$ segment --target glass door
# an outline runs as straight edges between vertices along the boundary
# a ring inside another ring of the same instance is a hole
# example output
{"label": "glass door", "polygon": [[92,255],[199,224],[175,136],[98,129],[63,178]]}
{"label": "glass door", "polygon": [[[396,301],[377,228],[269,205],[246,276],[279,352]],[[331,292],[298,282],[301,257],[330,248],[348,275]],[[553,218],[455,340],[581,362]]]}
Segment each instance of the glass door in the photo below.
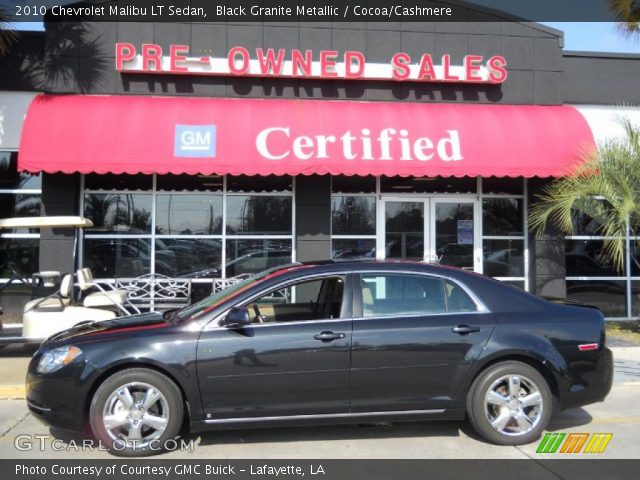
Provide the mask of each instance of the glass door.
{"label": "glass door", "polygon": [[471,200],[463,199],[433,198],[431,202],[431,215],[432,219],[430,241],[430,257],[436,259],[440,264],[453,266],[481,273],[482,263],[481,238],[479,224],[479,202]]}
{"label": "glass door", "polygon": [[479,203],[475,199],[461,198],[450,198],[382,197],[378,218],[377,259],[405,259],[434,262],[480,272],[482,267],[481,238],[479,224]]}
{"label": "glass door", "polygon": [[379,223],[382,227],[377,246],[378,258],[398,259],[425,260],[426,249],[427,227],[426,217],[428,213],[428,200],[399,199],[387,198],[382,201],[383,206],[380,210],[383,218],[379,218]]}

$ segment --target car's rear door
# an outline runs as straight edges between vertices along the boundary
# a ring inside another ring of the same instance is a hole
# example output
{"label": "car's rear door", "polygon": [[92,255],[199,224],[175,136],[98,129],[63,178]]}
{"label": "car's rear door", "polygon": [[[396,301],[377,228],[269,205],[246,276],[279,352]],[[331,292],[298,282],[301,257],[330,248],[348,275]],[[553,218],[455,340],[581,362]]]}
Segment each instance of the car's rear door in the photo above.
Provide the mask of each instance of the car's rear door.
{"label": "car's rear door", "polygon": [[351,378],[351,412],[443,409],[452,407],[451,400],[458,386],[488,340],[494,328],[493,316],[482,307],[468,290],[455,281],[437,276],[388,272],[362,273],[354,278],[354,317]]}
{"label": "car's rear door", "polygon": [[[352,320],[351,316],[352,294],[348,275],[326,275],[294,282],[268,290],[243,303],[255,318],[253,324],[240,330],[214,326],[203,331],[198,345],[197,368],[205,414],[209,421],[248,417],[276,417],[344,413],[348,412],[349,397],[348,393]],[[258,323],[257,312],[265,323]]]}

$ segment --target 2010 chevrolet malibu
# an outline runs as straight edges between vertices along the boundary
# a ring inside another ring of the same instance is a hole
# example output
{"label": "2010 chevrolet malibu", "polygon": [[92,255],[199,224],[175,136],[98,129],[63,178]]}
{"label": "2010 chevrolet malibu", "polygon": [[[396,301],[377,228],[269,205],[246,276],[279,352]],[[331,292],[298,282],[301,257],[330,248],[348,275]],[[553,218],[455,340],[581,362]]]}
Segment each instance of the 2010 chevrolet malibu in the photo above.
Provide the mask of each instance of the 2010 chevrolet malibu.
{"label": "2010 chevrolet malibu", "polygon": [[184,309],[82,324],[47,339],[32,358],[27,375],[27,403],[33,414],[51,426],[80,430],[89,426],[96,437],[115,452],[131,456],[147,455],[178,435],[185,424],[193,432],[219,428],[252,428],[261,426],[467,418],[482,437],[497,444],[512,445],[530,443],[539,437],[554,411],[602,401],[612,388],[612,354],[605,344],[604,318],[596,308],[549,302],[480,275],[453,268],[418,263],[369,261],[344,263],[294,264],[266,271]]}

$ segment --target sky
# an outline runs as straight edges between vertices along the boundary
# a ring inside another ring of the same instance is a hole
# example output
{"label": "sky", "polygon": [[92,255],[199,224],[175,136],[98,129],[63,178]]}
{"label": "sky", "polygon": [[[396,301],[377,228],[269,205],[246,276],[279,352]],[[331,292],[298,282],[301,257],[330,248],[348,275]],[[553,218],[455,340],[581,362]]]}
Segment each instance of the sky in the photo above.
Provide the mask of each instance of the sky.
{"label": "sky", "polygon": [[[544,22],[543,24],[562,31],[565,33],[565,50],[591,51],[604,52],[640,53],[640,35],[630,38],[622,34],[614,23],[608,22]],[[14,24],[16,28],[22,30],[43,30],[42,22],[25,22]]]}
{"label": "sky", "polygon": [[545,25],[563,31],[565,35],[565,50],[593,51],[604,52],[640,53],[640,34],[634,38],[630,38],[621,33],[615,23],[607,22],[544,22]]}

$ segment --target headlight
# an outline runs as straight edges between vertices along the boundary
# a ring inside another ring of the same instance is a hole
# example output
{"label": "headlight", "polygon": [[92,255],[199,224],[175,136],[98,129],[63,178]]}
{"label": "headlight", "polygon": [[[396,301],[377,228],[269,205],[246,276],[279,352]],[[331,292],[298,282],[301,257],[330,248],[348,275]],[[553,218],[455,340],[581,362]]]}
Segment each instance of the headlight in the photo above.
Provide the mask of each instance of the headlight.
{"label": "headlight", "polygon": [[78,347],[72,346],[64,346],[66,347],[61,347],[50,350],[44,353],[38,364],[37,369],[38,373],[48,373],[56,371],[68,364],[81,355],[82,355],[82,351]]}

